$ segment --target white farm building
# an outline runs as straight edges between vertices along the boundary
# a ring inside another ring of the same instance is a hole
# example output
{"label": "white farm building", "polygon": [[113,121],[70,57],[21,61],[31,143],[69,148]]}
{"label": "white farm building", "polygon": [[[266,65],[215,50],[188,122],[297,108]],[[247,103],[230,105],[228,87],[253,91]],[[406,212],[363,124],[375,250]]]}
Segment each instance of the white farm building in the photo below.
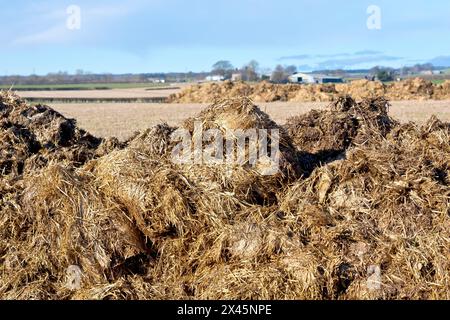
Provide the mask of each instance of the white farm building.
{"label": "white farm building", "polygon": [[218,75],[210,75],[205,78],[205,81],[212,82],[219,82],[224,80],[225,78],[224,76]]}
{"label": "white farm building", "polygon": [[339,77],[335,77],[324,75],[319,74],[301,73],[297,73],[290,75],[288,78],[289,82],[294,83],[314,84],[335,83],[342,83],[343,79]]}

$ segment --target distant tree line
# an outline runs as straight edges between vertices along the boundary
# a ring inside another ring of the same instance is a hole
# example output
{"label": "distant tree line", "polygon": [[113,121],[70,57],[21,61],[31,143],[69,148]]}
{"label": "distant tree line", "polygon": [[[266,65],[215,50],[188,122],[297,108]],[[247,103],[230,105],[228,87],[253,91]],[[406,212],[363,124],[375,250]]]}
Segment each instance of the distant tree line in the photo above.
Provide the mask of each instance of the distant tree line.
{"label": "distant tree line", "polygon": [[373,76],[380,81],[392,81],[400,77],[409,76],[418,74],[423,71],[431,71],[439,69],[439,67],[435,67],[432,63],[426,63],[424,64],[417,64],[413,66],[406,66],[398,69],[386,67],[377,66],[369,70],[369,74]]}
{"label": "distant tree line", "polygon": [[[297,72],[297,67],[293,65],[277,65],[273,70],[267,69],[262,69],[256,60],[252,60],[241,67],[237,69],[229,60],[220,60],[213,65],[210,72],[151,73],[131,74],[112,74],[106,73],[100,74],[96,74],[82,70],[78,70],[73,74],[63,71],[41,75],[17,76],[19,75],[0,76],[0,85],[38,85],[98,83],[137,83],[166,82],[189,82],[202,81],[208,76],[212,75],[219,76],[224,80],[231,79],[247,81],[252,81],[269,80],[275,83],[284,83],[288,82],[288,77]],[[392,81],[399,77],[414,75],[424,71],[433,70],[438,69],[429,63],[427,64],[418,64],[413,66],[397,69],[377,66],[371,69],[357,70],[318,70],[317,73],[321,73],[333,76],[345,77],[353,73],[366,74],[366,78],[373,79],[377,79],[381,81]]]}
{"label": "distant tree line", "polygon": [[107,73],[103,74],[94,74],[78,70],[75,74],[71,74],[62,71],[45,75],[37,75],[21,76],[17,75],[5,76],[0,76],[0,85],[46,85],[63,84],[116,83],[137,83],[154,82],[157,80],[163,80],[166,82],[186,82],[203,80],[209,73],[205,72],[196,73],[192,72],[182,73],[153,73],[131,74],[111,74]]}

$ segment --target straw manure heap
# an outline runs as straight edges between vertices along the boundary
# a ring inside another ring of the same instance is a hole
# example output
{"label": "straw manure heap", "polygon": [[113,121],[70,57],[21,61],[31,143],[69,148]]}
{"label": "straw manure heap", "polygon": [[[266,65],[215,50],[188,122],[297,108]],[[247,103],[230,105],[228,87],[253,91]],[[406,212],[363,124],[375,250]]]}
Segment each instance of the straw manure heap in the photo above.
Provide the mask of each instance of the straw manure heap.
{"label": "straw manure heap", "polygon": [[321,85],[312,85],[306,86],[295,84],[276,85],[265,81],[255,84],[248,84],[244,82],[236,82],[226,81],[222,83],[208,83],[195,85],[188,87],[181,92],[170,96],[168,102],[179,103],[211,103],[218,99],[229,98],[244,96],[251,98],[255,102],[291,101],[295,102],[306,101],[332,101],[337,92],[333,84]]}
{"label": "straw manure heap", "polygon": [[382,83],[377,81],[370,81],[363,79],[353,81],[349,84],[337,84],[336,89],[340,94],[351,95],[353,98],[358,100],[367,98],[380,97],[385,95],[387,90],[386,86]]}
{"label": "straw manure heap", "polygon": [[[388,102],[380,97],[356,102],[350,97],[339,98],[326,111],[315,111],[292,119],[282,129],[247,98],[222,99],[176,128],[161,124],[140,133],[125,143],[98,139],[77,128],[74,123],[45,106],[31,107],[10,93],[1,93],[0,100],[2,147],[0,157],[2,166],[0,208],[0,297],[7,299],[240,299],[450,299],[450,187],[450,125],[432,117],[422,128],[412,123],[401,125],[388,116]],[[175,142],[171,138],[177,129],[184,129],[195,139],[195,122],[202,123],[204,129],[236,129],[259,128],[280,130],[280,171],[274,175],[262,176],[265,163],[253,167],[249,165],[175,163],[170,159]],[[48,115],[41,121],[33,120],[36,113]]]}
{"label": "straw manure heap", "polygon": [[237,82],[225,81],[221,83],[210,83],[200,84],[188,87],[181,92],[170,96],[168,102],[177,103],[210,103],[214,101],[218,98],[246,96],[257,102],[272,102],[276,101],[307,102],[317,101],[328,102],[337,100],[341,95],[350,95],[355,99],[359,100],[384,96],[391,100],[425,100],[432,99],[441,100],[450,99],[450,80],[437,85],[425,80],[418,78],[385,84],[379,81],[357,80],[348,83],[338,84],[273,84],[265,81],[255,84],[249,84],[242,82]]}
{"label": "straw manure heap", "polygon": [[[185,120],[181,127],[189,132],[193,140],[200,138],[194,130],[195,123],[202,125],[202,131],[213,129],[218,129],[224,138],[232,130],[253,130],[257,134],[259,129],[267,130],[267,141],[270,145],[274,129],[279,131],[279,172],[275,174],[263,175],[266,171],[271,169],[274,164],[270,158],[260,159],[253,166],[249,162],[249,147],[245,151],[245,163],[229,165],[225,149],[223,155],[225,162],[219,165],[198,165],[186,166],[187,177],[192,181],[200,179],[200,183],[205,183],[211,186],[221,186],[219,191],[224,190],[232,193],[244,201],[255,201],[259,199],[264,202],[270,201],[274,196],[274,191],[289,181],[296,178],[302,170],[297,166],[296,151],[289,136],[273,121],[247,98],[234,98],[218,102],[201,112],[198,116]],[[238,144],[238,138],[232,134],[233,145]],[[259,149],[259,144],[254,147]],[[234,158],[238,155],[233,154]]]}
{"label": "straw manure heap", "polygon": [[93,136],[81,129],[77,128],[75,120],[66,118],[49,107],[41,105],[29,106],[16,95],[2,92],[0,96],[0,171],[2,184],[0,186],[0,200],[4,197],[16,182],[53,162],[65,162],[77,167],[81,166],[90,159],[101,156],[109,150],[121,146],[117,139],[102,140]]}
{"label": "straw manure heap", "polygon": [[[450,133],[449,126],[432,120],[422,128],[409,125],[395,129],[384,139],[379,139],[364,147],[356,147],[348,151],[345,159],[335,161],[314,171],[308,179],[300,181],[290,188],[282,200],[280,208],[291,219],[299,221],[297,232],[303,235],[308,247],[316,248],[323,260],[321,267],[336,275],[326,282],[327,291],[336,298],[351,299],[367,298],[372,299],[408,298],[419,299],[447,298],[449,294],[430,284],[434,283],[443,288],[449,289],[449,266],[448,241],[450,234],[449,143]],[[368,282],[374,283],[381,280],[381,285],[372,290],[367,287]],[[378,281],[369,271],[379,269],[381,277]]]}
{"label": "straw manure heap", "polygon": [[414,79],[409,79],[405,81],[397,82],[390,84],[387,95],[389,99],[396,100],[422,100],[431,99],[435,97],[434,92],[435,88],[437,90],[436,97],[438,97],[439,93],[440,85],[433,85],[431,82],[418,78]]}
{"label": "straw manure heap", "polygon": [[292,139],[294,144],[298,149],[315,155],[319,160],[323,161],[331,157],[336,157],[341,155],[351,146],[369,143],[374,139],[384,137],[392,128],[398,124],[395,120],[388,116],[388,109],[389,105],[388,101],[383,98],[370,98],[358,103],[349,96],[342,96],[330,105],[328,109],[323,111],[313,110],[305,114],[289,118],[284,126],[288,134]]}
{"label": "straw manure heap", "polygon": [[440,84],[436,91],[435,89],[434,92],[434,97],[437,99],[448,99],[450,96],[450,80],[446,80],[444,83]]}

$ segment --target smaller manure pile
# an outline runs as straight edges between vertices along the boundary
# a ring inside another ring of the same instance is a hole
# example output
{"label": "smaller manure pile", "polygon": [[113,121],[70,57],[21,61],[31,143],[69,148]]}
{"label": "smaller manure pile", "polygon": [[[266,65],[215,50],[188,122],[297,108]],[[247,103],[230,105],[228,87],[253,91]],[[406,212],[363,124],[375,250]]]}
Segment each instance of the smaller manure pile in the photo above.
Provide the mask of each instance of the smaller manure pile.
{"label": "smaller manure pile", "polygon": [[436,84],[419,78],[415,78],[387,84],[378,81],[360,80],[356,80],[348,83],[336,84],[273,84],[265,81],[255,84],[250,84],[243,82],[236,82],[226,81],[222,83],[210,83],[200,84],[188,87],[181,92],[170,96],[168,102],[177,103],[210,103],[219,98],[246,96],[257,102],[273,102],[277,101],[294,102],[330,102],[335,101],[340,97],[344,95],[349,95],[358,100],[380,97],[385,97],[390,100],[443,100],[450,99],[450,81],[448,80],[441,84]]}

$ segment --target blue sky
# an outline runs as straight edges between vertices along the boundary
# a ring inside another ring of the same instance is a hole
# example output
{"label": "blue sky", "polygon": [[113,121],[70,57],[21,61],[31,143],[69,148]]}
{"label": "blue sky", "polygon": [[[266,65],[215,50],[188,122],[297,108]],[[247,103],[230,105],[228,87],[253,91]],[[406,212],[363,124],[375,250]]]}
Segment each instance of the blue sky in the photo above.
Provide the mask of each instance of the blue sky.
{"label": "blue sky", "polygon": [[[450,65],[450,1],[446,0],[395,0],[206,0],[131,0],[125,1],[109,0],[54,0],[38,1],[23,0],[3,2],[0,16],[2,47],[0,51],[0,74],[44,74],[61,70],[72,72],[78,69],[95,72],[127,73],[185,71],[208,71],[217,60],[229,60],[238,68],[252,59],[259,61],[262,68],[273,68],[276,64],[295,65],[304,70],[319,68],[360,68],[382,65],[395,67],[433,61]],[[81,29],[71,30],[66,26],[69,15],[66,11],[71,4],[81,8]],[[367,24],[370,15],[366,12],[370,5],[379,6],[381,14],[381,29],[368,29]]]}

